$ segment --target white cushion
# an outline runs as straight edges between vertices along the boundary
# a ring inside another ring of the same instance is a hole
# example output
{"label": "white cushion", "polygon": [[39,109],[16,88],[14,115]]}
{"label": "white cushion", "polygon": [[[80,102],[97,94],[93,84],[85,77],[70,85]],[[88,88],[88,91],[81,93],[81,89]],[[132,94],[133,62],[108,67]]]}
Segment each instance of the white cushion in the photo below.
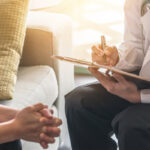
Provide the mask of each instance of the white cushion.
{"label": "white cushion", "polygon": [[15,89],[14,99],[13,100],[5,101],[0,101],[0,104],[3,104],[14,108],[18,108],[20,109],[33,104],[41,102],[48,105],[49,105],[50,108],[55,101],[58,95],[58,88],[55,74],[52,68],[51,68],[47,66],[34,66],[32,67],[20,67],[18,73],[17,79],[17,83]]}

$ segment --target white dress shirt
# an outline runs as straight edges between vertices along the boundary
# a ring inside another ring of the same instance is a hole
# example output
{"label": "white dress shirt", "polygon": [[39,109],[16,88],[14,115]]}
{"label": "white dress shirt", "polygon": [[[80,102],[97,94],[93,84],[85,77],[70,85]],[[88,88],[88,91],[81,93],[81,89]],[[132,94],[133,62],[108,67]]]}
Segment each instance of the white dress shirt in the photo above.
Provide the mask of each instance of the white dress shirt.
{"label": "white dress shirt", "polygon": [[[138,69],[142,69],[140,71],[140,76],[142,76],[150,79],[150,10],[147,11],[144,16],[141,16],[141,11],[142,5],[145,0],[126,0],[124,9],[125,13],[125,23],[124,42],[119,46],[118,51],[119,49],[120,60],[116,66],[116,67],[125,71],[134,71]],[[141,99],[142,103],[150,103],[150,89],[145,89],[141,90]]]}

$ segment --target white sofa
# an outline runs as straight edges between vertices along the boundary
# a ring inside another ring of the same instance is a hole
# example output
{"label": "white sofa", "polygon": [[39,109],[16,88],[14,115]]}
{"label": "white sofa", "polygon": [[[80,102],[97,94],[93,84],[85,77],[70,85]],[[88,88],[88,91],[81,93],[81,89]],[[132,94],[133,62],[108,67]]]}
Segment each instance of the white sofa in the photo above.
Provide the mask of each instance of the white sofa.
{"label": "white sofa", "polygon": [[[61,138],[58,138],[55,144],[50,145],[49,150],[57,150],[60,143],[63,143],[67,135],[67,130],[64,112],[64,95],[74,88],[74,72],[73,65],[68,63],[58,61],[51,58],[52,55],[59,55],[72,56],[72,31],[71,20],[67,16],[59,14],[55,14],[43,12],[30,12],[28,16],[26,37],[24,47],[23,55],[21,60],[20,67],[18,73],[17,82],[15,90],[14,99],[10,101],[1,101],[0,103],[11,107],[20,109],[32,104],[40,102],[49,105],[49,107],[54,109],[55,115],[60,117],[63,121],[62,131]],[[32,143],[24,141],[22,141],[23,146],[23,150],[42,150],[39,144]]]}

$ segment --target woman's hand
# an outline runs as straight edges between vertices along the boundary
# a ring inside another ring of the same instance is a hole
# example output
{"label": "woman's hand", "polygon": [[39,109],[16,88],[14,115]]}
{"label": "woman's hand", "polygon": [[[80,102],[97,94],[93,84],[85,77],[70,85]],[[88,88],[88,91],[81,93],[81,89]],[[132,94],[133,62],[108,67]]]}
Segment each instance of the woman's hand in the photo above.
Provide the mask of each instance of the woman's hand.
{"label": "woman's hand", "polygon": [[40,143],[40,135],[42,131],[42,127],[44,126],[41,122],[41,120],[40,122],[42,116],[41,115],[39,112],[41,110],[47,107],[48,106],[46,106],[42,104],[38,104],[31,106],[27,107],[22,110],[19,111],[14,119],[14,124],[16,125],[17,129],[17,133],[19,138],[22,139],[29,141],[37,142]]}
{"label": "woman's hand", "polygon": [[111,47],[105,46],[107,47],[103,50],[102,51],[102,47],[101,45],[97,46],[94,45],[92,48],[92,61],[102,65],[114,66],[118,63],[119,59],[118,51],[116,47],[115,46]]}
{"label": "woman's hand", "polygon": [[54,138],[60,135],[60,129],[57,127],[63,122],[59,119],[54,117],[49,113],[46,111],[48,108],[48,107],[42,104],[37,104],[32,106],[24,108],[24,109],[18,112],[13,122],[14,127],[15,125],[16,130],[17,134],[16,132],[18,138],[16,139],[23,139],[29,141],[40,143],[43,148],[48,148],[48,143],[54,143],[55,141],[55,139]]}
{"label": "woman's hand", "polygon": [[135,84],[126,80],[124,77],[118,74],[114,73],[113,76],[114,77],[116,81],[114,81],[109,77],[111,76],[107,75],[106,76],[101,73],[96,69],[92,68],[89,68],[89,70],[99,81],[106,90],[112,94],[116,95],[132,103],[140,103],[141,101],[140,92]]}
{"label": "woman's hand", "polygon": [[59,119],[55,117],[53,117],[53,110],[50,110],[47,108],[40,111],[40,112],[44,118],[41,119],[41,122],[44,123],[48,123],[47,126],[43,127],[42,132],[40,135],[41,141],[40,143],[43,148],[48,148],[48,144],[49,142],[54,143],[55,141],[55,137],[58,137],[60,134],[60,129],[58,128],[62,123],[63,122]]}

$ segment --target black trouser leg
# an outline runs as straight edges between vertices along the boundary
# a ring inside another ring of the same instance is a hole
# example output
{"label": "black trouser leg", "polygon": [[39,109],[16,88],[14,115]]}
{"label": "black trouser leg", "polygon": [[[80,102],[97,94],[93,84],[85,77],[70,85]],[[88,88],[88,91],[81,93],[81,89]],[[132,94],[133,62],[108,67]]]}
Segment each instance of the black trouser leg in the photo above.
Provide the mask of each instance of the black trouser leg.
{"label": "black trouser leg", "polygon": [[66,113],[71,141],[73,150],[116,150],[116,143],[111,139],[109,135],[112,130],[111,124],[112,120],[115,116],[117,114],[126,108],[131,105],[131,104],[124,100],[107,92],[99,83],[83,86],[77,88],[66,96]]}
{"label": "black trouser leg", "polygon": [[119,142],[119,150],[150,150],[150,104],[136,104],[138,105],[131,106],[122,112],[117,115],[114,119],[112,123],[114,130],[118,138]]}
{"label": "black trouser leg", "polygon": [[2,144],[0,144],[0,150],[22,150],[21,142],[18,140],[16,141],[10,142]]}

